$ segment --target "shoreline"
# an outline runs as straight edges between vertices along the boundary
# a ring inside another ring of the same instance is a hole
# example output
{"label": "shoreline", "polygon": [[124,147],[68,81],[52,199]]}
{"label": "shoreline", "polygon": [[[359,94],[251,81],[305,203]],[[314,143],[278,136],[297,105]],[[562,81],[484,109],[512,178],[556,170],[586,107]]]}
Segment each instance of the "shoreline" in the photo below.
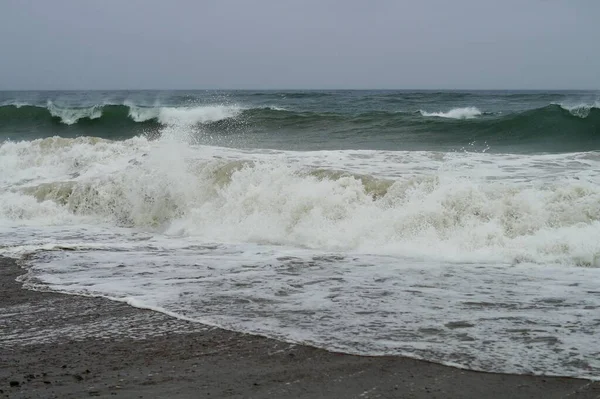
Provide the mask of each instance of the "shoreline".
{"label": "shoreline", "polygon": [[364,357],[331,352],[307,346],[290,344],[267,338],[229,331],[171,317],[164,314],[105,299],[25,290],[15,279],[24,272],[13,259],[0,257],[0,397],[18,398],[145,397],[195,398],[200,397],[225,398],[450,398],[600,398],[600,383],[582,379],[487,373],[454,368],[430,362],[395,356]]}

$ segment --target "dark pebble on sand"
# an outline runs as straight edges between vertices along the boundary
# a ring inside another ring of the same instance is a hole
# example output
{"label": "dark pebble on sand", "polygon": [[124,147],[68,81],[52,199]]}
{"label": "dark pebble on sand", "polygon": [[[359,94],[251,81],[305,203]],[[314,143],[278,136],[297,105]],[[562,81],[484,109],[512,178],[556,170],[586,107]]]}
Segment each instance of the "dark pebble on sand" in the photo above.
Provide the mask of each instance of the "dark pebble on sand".
{"label": "dark pebble on sand", "polygon": [[19,387],[20,385],[21,384],[17,381],[10,381],[10,383],[9,383],[11,387]]}
{"label": "dark pebble on sand", "polygon": [[51,384],[51,381],[44,380],[43,383],[48,385]]}
{"label": "dark pebble on sand", "polygon": [[77,381],[82,381],[83,379],[83,377],[81,375],[75,374],[74,373],[73,378]]}

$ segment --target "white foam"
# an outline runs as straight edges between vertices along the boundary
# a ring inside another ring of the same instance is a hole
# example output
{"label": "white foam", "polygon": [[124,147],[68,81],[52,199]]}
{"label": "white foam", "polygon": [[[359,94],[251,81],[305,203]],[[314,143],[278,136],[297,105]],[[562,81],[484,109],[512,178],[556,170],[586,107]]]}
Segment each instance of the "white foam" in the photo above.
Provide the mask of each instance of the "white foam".
{"label": "white foam", "polygon": [[[455,261],[560,263],[590,265],[600,250],[600,241],[593,238],[600,233],[600,187],[597,183],[599,161],[584,154],[522,157],[480,154],[449,154],[438,160],[419,153],[366,153],[359,171],[350,168],[361,152],[297,153],[246,153],[185,145],[170,141],[152,143],[140,138],[120,143],[82,138],[73,140],[53,138],[26,143],[7,143],[0,146],[2,182],[13,187],[10,194],[57,202],[73,213],[84,216],[95,216],[114,223],[147,228],[161,227],[166,233],[232,242],[264,242],[328,250],[357,250]],[[352,175],[310,174],[314,167],[358,173],[369,170],[373,176],[362,178]],[[4,217],[30,219],[40,212],[10,209],[3,212]],[[385,174],[393,158],[396,175]],[[217,152],[230,160],[207,159]],[[14,198],[4,203],[22,205]],[[434,254],[430,250],[432,244],[439,248]],[[480,164],[479,158],[490,163]]]}
{"label": "white foam", "polygon": [[31,106],[32,105],[26,102],[14,101],[6,101],[1,103],[0,102],[0,106],[12,106],[18,109],[22,107],[29,106]]}
{"label": "white foam", "polygon": [[12,256],[34,253],[27,281],[67,292],[109,296],[133,304],[216,325],[353,353],[372,354],[401,354],[483,370],[592,377],[600,371],[597,334],[587,334],[597,324],[600,244],[600,153],[525,155],[421,152],[359,151],[292,152],[230,149],[193,145],[170,138],[151,141],[141,137],[119,142],[88,138],[68,139],[52,138],[27,142],[5,142],[0,145],[0,234],[4,237],[0,253]]}
{"label": "white foam", "polygon": [[130,106],[129,117],[137,122],[141,122],[153,119],[157,119],[161,123],[166,125],[185,126],[190,126],[214,122],[235,117],[241,113],[243,109],[239,106],[217,105],[206,105],[208,106],[185,107],[161,107],[145,108]]}
{"label": "white foam", "polygon": [[600,101],[596,101],[593,103],[561,103],[557,104],[562,108],[568,111],[573,115],[581,118],[585,118],[589,116],[590,112],[594,109],[600,109]]}
{"label": "white foam", "polygon": [[102,106],[93,106],[85,108],[62,108],[55,105],[50,101],[48,101],[47,106],[48,111],[50,112],[52,116],[60,118],[62,123],[69,125],[75,124],[79,120],[84,118],[95,119],[99,119],[102,115]]}
{"label": "white foam", "polygon": [[287,111],[287,109],[282,107],[276,106],[269,106],[266,108],[274,111]]}
{"label": "white foam", "polygon": [[596,332],[600,302],[597,295],[598,269],[522,265],[511,267],[505,265],[435,263],[406,258],[384,257],[353,253],[326,253],[282,247],[238,245],[193,245],[180,241],[162,239],[155,243],[145,242],[122,253],[118,245],[112,250],[89,250],[40,252],[32,258],[33,265],[25,281],[31,287],[40,287],[39,281],[56,290],[87,295],[100,295],[189,320],[344,352],[367,355],[399,354],[477,370],[597,378],[600,365],[597,354],[600,340]]}
{"label": "white foam", "polygon": [[130,118],[136,122],[142,122],[154,119],[157,119],[160,113],[160,108],[150,107],[139,107],[132,105],[128,105],[129,109],[129,113],[128,114]]}
{"label": "white foam", "polygon": [[478,108],[474,107],[465,107],[461,108],[454,108],[449,111],[445,112],[429,112],[420,110],[421,115],[428,117],[436,117],[456,119],[472,119],[477,117],[481,115],[482,113]]}

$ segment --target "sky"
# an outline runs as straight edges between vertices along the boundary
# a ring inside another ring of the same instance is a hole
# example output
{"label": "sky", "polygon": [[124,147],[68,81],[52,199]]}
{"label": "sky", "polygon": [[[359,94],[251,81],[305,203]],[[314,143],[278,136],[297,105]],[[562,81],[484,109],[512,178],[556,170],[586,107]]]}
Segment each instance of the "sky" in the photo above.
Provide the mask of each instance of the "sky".
{"label": "sky", "polygon": [[600,89],[600,0],[211,0],[111,0],[93,1],[71,0],[0,0],[0,90],[99,89],[470,89]]}

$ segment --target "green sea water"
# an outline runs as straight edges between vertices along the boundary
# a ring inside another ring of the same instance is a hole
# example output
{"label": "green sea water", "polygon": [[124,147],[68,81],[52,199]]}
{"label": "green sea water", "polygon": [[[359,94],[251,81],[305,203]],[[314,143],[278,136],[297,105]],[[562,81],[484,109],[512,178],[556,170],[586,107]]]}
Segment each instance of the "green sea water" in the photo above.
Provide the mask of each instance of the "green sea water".
{"label": "green sea water", "polygon": [[157,138],[165,126],[184,127],[196,143],[243,148],[262,148],[304,150],[327,149],[420,150],[463,150],[524,153],[588,151],[600,149],[600,94],[595,92],[458,91],[139,91],[93,91],[89,92],[0,92],[0,140],[25,140],[54,136],[69,137],[90,136],[121,140],[140,135]]}

